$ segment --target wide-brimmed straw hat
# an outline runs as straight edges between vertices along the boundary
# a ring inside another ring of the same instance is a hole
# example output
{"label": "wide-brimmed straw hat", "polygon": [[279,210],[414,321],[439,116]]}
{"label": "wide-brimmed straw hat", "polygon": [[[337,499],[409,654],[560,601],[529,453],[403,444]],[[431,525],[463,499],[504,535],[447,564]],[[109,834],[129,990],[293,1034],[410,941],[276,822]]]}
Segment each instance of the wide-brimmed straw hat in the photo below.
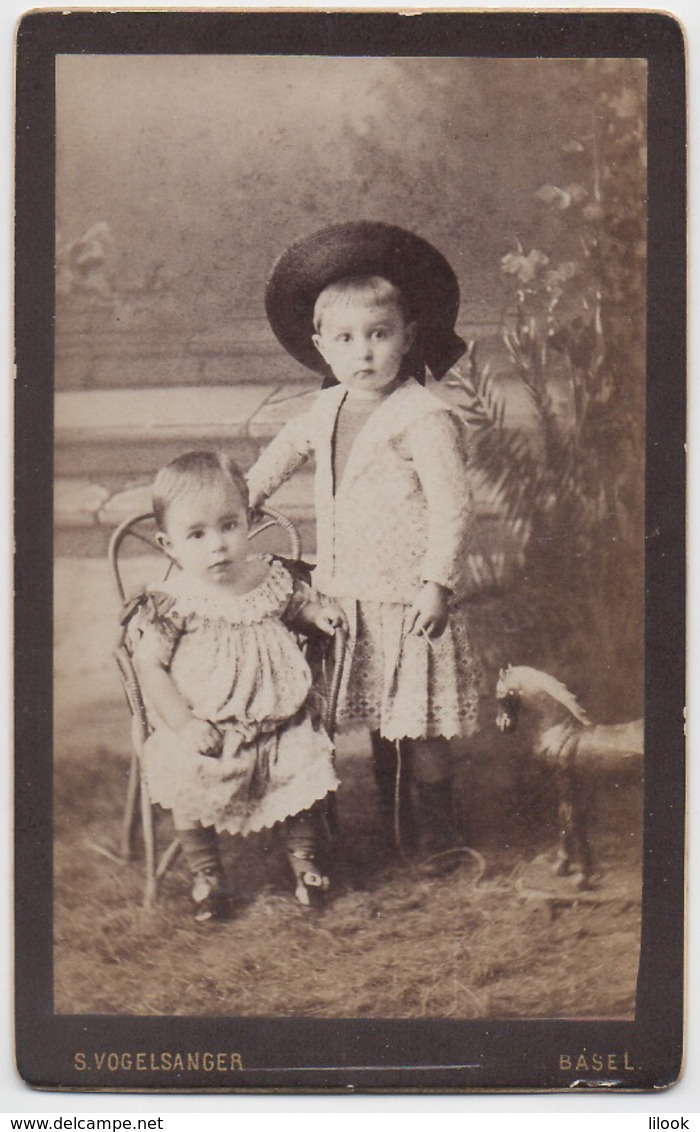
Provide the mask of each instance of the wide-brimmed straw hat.
{"label": "wide-brimmed straw hat", "polygon": [[459,287],[454,272],[442,254],[422,237],[400,227],[377,221],[352,221],[326,227],[296,241],[275,262],[266,290],[265,303],[270,324],[278,340],[293,357],[307,367],[325,376],[324,386],[335,383],[329,368],[313,344],[313,312],[318,295],[332,283],[349,276],[382,276],[399,288],[410,317],[416,324],[416,340],[402,371],[423,380],[426,366],[438,381],[465,351],[465,343],[454,331],[460,300]]}

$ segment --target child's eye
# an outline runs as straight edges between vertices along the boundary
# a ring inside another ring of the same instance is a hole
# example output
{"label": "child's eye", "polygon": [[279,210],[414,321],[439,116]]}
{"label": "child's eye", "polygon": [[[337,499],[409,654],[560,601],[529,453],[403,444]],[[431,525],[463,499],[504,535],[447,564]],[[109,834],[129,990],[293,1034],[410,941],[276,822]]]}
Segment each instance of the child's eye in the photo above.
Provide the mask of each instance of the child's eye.
{"label": "child's eye", "polygon": [[346,342],[350,341],[350,334],[346,332],[342,332],[336,336],[336,340],[340,342]]}
{"label": "child's eye", "polygon": [[238,524],[236,520],[232,519],[224,522],[223,527],[224,532],[229,532],[237,528]]}
{"label": "child's eye", "polygon": [[382,340],[387,337],[387,331],[383,328],[377,328],[373,333],[373,337],[378,340]]}
{"label": "child's eye", "polygon": [[190,532],[188,536],[191,539],[195,539],[195,540],[203,538],[204,534],[202,530],[197,529]]}

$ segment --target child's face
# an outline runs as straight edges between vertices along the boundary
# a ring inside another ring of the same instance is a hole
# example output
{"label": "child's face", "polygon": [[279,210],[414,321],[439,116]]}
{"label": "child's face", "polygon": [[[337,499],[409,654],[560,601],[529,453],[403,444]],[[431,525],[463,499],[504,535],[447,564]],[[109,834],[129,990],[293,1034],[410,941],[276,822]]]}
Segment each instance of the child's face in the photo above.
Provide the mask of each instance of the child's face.
{"label": "child's face", "polygon": [[365,299],[360,295],[341,298],[329,304],[323,311],[319,332],[313,336],[313,342],[332,371],[336,379],[357,397],[370,396],[386,389],[396,380],[403,359],[412,347],[414,336],[414,324],[407,324],[398,303],[392,300],[377,305],[369,296]]}
{"label": "child's face", "polygon": [[160,544],[185,573],[213,585],[224,585],[235,580],[245,563],[249,552],[247,511],[235,485],[223,480],[213,485],[194,489],[169,503],[165,517],[165,531],[158,536]]}

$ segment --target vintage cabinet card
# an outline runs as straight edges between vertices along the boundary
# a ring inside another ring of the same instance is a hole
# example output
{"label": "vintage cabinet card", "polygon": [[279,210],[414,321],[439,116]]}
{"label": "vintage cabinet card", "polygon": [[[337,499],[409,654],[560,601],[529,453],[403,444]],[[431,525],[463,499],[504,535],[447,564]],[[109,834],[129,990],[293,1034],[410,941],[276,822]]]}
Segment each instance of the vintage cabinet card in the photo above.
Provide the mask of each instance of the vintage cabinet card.
{"label": "vintage cabinet card", "polygon": [[[16,1047],[20,1074],[38,1088],[101,1091],[630,1091],[660,1088],[678,1079],[683,1055],[684,772],[685,69],[682,29],[659,13],[31,11],[18,26],[16,156],[16,705]],[[248,550],[248,522],[259,523],[269,497],[274,522]]]}

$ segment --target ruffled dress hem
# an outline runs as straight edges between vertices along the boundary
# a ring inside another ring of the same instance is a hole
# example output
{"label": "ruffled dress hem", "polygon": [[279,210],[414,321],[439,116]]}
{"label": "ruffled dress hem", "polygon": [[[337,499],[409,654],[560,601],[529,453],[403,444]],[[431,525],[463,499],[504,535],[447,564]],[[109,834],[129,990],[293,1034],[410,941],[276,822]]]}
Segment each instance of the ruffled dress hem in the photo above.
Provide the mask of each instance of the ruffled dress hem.
{"label": "ruffled dress hem", "polygon": [[307,598],[307,589],[295,581],[281,562],[271,559],[269,572],[258,586],[246,594],[210,593],[181,574],[146,593],[130,622],[134,654],[164,667],[196,718],[214,721],[224,737],[218,757],[199,756],[181,746],[179,739],[147,704],[153,729],[144,746],[144,775],[152,801],[173,812],[177,824],[197,823],[232,833],[248,833],[267,828],[305,809],[337,787],[332,742],[319,723],[311,672],[294,635],[285,624]]}
{"label": "ruffled dress hem", "polygon": [[467,738],[478,730],[478,715],[484,679],[481,664],[471,645],[464,611],[459,607],[452,608],[445,630],[439,638],[431,639],[411,632],[411,607],[403,604],[323,597],[341,604],[349,624],[348,656],[341,691],[337,722],[339,731],[367,727],[388,739]]}

